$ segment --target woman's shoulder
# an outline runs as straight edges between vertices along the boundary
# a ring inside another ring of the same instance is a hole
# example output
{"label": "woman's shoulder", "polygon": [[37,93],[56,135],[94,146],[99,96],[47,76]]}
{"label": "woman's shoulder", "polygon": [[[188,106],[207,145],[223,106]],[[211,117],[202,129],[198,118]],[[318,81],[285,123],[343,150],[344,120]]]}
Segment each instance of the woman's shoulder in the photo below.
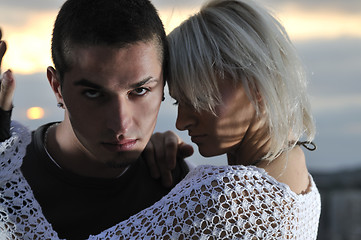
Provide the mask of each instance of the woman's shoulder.
{"label": "woman's shoulder", "polygon": [[190,172],[186,178],[192,181],[198,181],[198,182],[202,179],[207,182],[215,180],[220,180],[218,181],[227,183],[232,182],[247,182],[249,183],[258,181],[262,179],[273,184],[278,184],[273,177],[272,177],[263,169],[255,166],[233,165],[216,166],[210,165],[199,165]]}
{"label": "woman's shoulder", "polygon": [[[229,166],[221,166],[201,165],[192,170],[180,184],[173,190],[178,196],[196,193],[200,195],[212,196],[217,199],[220,195],[224,195],[228,197],[234,196],[239,198],[247,196],[264,194],[266,191],[270,196],[272,192],[279,192],[278,196],[284,197],[288,195],[289,189],[285,185],[278,182],[272,177],[268,175],[266,171],[260,168],[253,166],[245,166],[241,165]],[[179,192],[183,193],[180,195]]]}
{"label": "woman's shoulder", "polygon": [[278,197],[286,198],[296,200],[300,198],[314,197],[319,194],[311,175],[309,175],[310,187],[308,192],[304,194],[297,194],[292,191],[288,185],[277,180],[262,168],[254,166],[250,166],[236,165],[232,166],[228,165],[223,166],[201,165],[191,171],[186,177],[182,183],[193,187],[191,188],[199,189],[200,186],[213,188],[216,187],[220,189],[224,192],[230,190],[237,190],[242,191],[249,190],[251,194],[264,194],[265,192],[270,195],[276,192]]}
{"label": "woman's shoulder", "polygon": [[176,186],[166,196],[149,208],[144,210],[99,236],[95,236],[95,239],[101,239],[105,236],[112,236],[116,233],[125,238],[132,236],[143,237],[160,237],[174,239],[198,238],[207,236],[219,239],[226,239],[235,238],[249,239],[257,233],[265,239],[276,234],[283,234],[283,230],[288,224],[284,222],[289,220],[288,216],[297,219],[294,211],[291,212],[293,201],[285,201],[283,188],[262,169],[250,166],[218,166],[202,165],[195,168]]}
{"label": "woman's shoulder", "polygon": [[320,211],[320,197],[311,175],[309,177],[311,184],[310,191],[305,194],[296,194],[285,184],[278,181],[267,173],[264,169],[253,166],[234,165],[236,166],[199,166],[193,170],[185,181],[190,190],[185,194],[180,193],[181,189],[177,189],[179,201],[187,204],[187,208],[196,212],[200,209],[204,209],[209,218],[215,217],[225,222],[237,220],[240,224],[246,224],[252,222],[256,225],[257,216],[264,216],[263,223],[270,221],[266,224],[258,224],[261,226],[268,226],[268,224],[275,224],[277,231],[282,230],[286,226],[293,226],[293,222],[288,217],[294,219],[306,225],[311,222],[317,225]]}

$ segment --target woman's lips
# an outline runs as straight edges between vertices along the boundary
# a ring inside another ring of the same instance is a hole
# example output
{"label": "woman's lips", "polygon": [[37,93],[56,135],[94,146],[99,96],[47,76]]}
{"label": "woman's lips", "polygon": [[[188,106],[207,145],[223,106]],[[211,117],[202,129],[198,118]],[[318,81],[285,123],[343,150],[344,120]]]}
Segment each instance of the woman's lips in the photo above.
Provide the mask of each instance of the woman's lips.
{"label": "woman's lips", "polygon": [[206,137],[206,135],[191,135],[191,141],[197,144],[203,142]]}

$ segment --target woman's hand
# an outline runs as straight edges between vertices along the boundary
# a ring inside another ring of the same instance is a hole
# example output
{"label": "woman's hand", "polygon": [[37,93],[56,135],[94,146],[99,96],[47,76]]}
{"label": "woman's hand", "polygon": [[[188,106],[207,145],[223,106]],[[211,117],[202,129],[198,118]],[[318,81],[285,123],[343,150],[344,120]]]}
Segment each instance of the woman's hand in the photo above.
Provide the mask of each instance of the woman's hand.
{"label": "woman's hand", "polygon": [[[7,70],[0,79],[1,83],[0,86],[0,108],[5,111],[8,111],[12,109],[12,103],[15,87],[15,81],[12,73],[11,70]],[[7,48],[6,44],[2,39],[2,33],[0,29],[0,74],[1,72],[1,65],[3,57],[5,54]]]}
{"label": "woman's hand", "polygon": [[1,77],[1,66],[2,60],[7,48],[6,43],[2,39],[2,33],[0,28],[0,142],[5,140],[10,137],[10,130],[11,112],[13,105],[12,106],[13,97],[15,89],[15,80],[11,71],[12,70],[7,70]]}
{"label": "woman's hand", "polygon": [[144,151],[142,155],[144,159],[147,163],[153,177],[157,178],[161,177],[163,185],[166,187],[170,187],[173,185],[172,178],[172,170],[176,167],[177,159],[183,159],[192,155],[194,150],[192,146],[183,142],[173,131],[168,131],[163,133],[157,133],[153,134]]}

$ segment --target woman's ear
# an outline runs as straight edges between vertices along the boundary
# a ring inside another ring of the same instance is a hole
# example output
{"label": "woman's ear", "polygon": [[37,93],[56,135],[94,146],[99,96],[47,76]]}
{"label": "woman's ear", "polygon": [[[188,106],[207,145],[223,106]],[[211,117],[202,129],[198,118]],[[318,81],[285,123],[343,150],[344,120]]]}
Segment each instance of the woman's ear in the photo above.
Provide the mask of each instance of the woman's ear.
{"label": "woman's ear", "polygon": [[263,100],[263,99],[258,89],[257,88],[255,95],[256,95],[256,99],[259,105],[260,104],[261,104]]}
{"label": "woman's ear", "polygon": [[59,79],[58,78],[56,71],[53,67],[48,67],[47,70],[47,77],[50,85],[54,93],[57,100],[58,104],[62,104],[64,107],[64,102],[61,90],[61,84]]}

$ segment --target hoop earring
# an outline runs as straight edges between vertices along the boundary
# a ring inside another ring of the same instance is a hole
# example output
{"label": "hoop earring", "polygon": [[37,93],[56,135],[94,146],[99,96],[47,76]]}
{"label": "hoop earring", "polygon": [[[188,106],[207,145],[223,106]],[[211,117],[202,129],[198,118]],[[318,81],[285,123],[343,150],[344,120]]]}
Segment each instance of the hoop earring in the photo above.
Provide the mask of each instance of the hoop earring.
{"label": "hoop earring", "polygon": [[57,107],[59,108],[63,108],[64,106],[64,104],[59,102],[58,104],[57,102]]}

